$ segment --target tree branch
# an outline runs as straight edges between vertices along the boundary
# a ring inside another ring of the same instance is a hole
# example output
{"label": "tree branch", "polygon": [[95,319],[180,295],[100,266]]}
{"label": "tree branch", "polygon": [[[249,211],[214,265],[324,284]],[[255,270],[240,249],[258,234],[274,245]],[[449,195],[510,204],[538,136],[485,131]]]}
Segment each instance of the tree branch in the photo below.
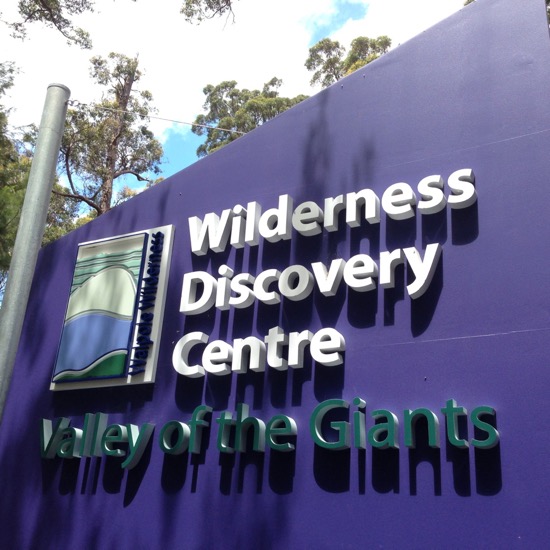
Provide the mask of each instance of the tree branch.
{"label": "tree branch", "polygon": [[147,182],[151,181],[151,180],[142,176],[137,172],[133,170],[129,169],[125,169],[127,170],[122,170],[114,174],[113,179],[114,180],[123,175],[131,175],[135,176],[137,180],[141,182],[143,181]]}
{"label": "tree branch", "polygon": [[98,215],[101,214],[100,208],[97,204],[87,197],[81,194],[77,193],[70,193],[58,191],[54,189],[52,192],[57,195],[67,198],[70,198],[81,201],[85,203],[92,208],[98,212]]}

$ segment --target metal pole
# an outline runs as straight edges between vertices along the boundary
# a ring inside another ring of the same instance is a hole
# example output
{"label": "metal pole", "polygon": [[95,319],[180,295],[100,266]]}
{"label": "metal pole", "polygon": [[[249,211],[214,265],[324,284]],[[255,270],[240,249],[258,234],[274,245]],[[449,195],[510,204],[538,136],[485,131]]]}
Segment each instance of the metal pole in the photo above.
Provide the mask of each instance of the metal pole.
{"label": "metal pole", "polygon": [[64,127],[70,90],[62,84],[51,84],[48,88],[40,125],[39,132],[12,257],[6,289],[0,312],[0,423],[1,423],[8,390],[15,361],[38,253],[41,246],[59,151]]}

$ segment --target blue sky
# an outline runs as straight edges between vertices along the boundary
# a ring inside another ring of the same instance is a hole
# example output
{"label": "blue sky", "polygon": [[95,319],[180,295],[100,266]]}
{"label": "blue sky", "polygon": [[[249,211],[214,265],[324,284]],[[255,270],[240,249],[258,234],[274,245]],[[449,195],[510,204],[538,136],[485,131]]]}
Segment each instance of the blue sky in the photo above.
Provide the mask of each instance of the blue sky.
{"label": "blue sky", "polygon": [[310,45],[313,45],[323,38],[331,36],[334,32],[342,27],[350,20],[356,21],[364,19],[367,14],[368,8],[368,3],[353,2],[345,0],[336,1],[336,11],[330,15],[327,21],[320,24],[314,27],[314,31],[311,36]]}
{"label": "blue sky", "polygon": [[196,153],[197,148],[203,143],[204,138],[196,135],[191,132],[182,133],[170,131],[168,137],[163,145],[165,157],[163,161],[162,168],[163,176],[167,177],[183,169],[198,160]]}

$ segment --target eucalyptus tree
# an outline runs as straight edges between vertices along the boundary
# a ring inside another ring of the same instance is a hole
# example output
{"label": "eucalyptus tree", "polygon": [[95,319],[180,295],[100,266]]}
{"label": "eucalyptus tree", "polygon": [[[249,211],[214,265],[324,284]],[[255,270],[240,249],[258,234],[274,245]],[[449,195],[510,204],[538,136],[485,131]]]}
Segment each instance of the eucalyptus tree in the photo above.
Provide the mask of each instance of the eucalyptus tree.
{"label": "eucalyptus tree", "polygon": [[[19,157],[16,147],[8,134],[7,117],[9,111],[0,103],[0,296],[2,295],[9,266],[13,244],[15,237],[24,187],[24,176],[19,166]],[[0,96],[1,98],[12,85],[15,69],[12,63],[2,62],[0,66]]]}
{"label": "eucalyptus tree", "polygon": [[105,89],[101,101],[85,105],[79,104],[68,110],[66,129],[62,141],[60,159],[60,169],[67,179],[69,190],[57,194],[83,202],[100,216],[112,207],[115,182],[123,176],[131,176],[140,182],[147,182],[160,173],[160,164],[163,152],[161,144],[148,128],[149,116],[153,111],[151,104],[152,96],[149,91],[134,89],[142,75],[138,68],[138,59],[112,52],[107,59],[99,56],[91,59],[91,77]]}
{"label": "eucalyptus tree", "polygon": [[203,89],[206,98],[203,108],[206,112],[197,116],[192,130],[195,134],[206,137],[206,141],[197,150],[197,155],[202,158],[235,140],[242,135],[265,123],[308,97],[304,95],[299,95],[293,98],[281,97],[278,92],[282,82],[279,78],[273,78],[260,90],[238,89],[236,81],[225,81],[215,86],[210,84]]}
{"label": "eucalyptus tree", "polygon": [[[18,0],[19,20],[6,22],[15,36],[24,38],[29,24],[38,22],[56,30],[66,38],[67,42],[88,49],[92,47],[92,39],[88,32],[74,24],[74,18],[85,13],[93,13],[96,2],[92,0]],[[194,22],[200,22],[205,19],[232,13],[232,6],[236,0],[183,0],[181,11],[187,21]]]}
{"label": "eucalyptus tree", "polygon": [[358,37],[352,40],[349,51],[346,56],[346,49],[337,41],[326,38],[322,39],[309,49],[309,55],[305,63],[307,69],[314,72],[311,82],[311,86],[319,84],[323,87],[328,87],[345,76],[376,59],[388,51],[391,46],[391,39],[383,35],[376,38]]}
{"label": "eucalyptus tree", "polygon": [[39,22],[58,31],[66,38],[67,42],[76,44],[83,48],[91,48],[92,43],[89,33],[73,24],[72,18],[87,12],[93,12],[94,6],[94,0],[19,0],[18,5],[20,20],[8,23],[16,37],[24,38],[29,24]]}
{"label": "eucalyptus tree", "polygon": [[181,10],[187,21],[199,23],[205,19],[210,19],[219,16],[232,14],[232,6],[236,0],[184,0]]}
{"label": "eucalyptus tree", "polygon": [[[8,111],[0,104],[0,303],[1,303],[8,272],[22,208],[31,165],[31,152],[23,147],[20,139],[16,139],[8,129]],[[54,240],[76,227],[75,219],[78,213],[78,205],[73,201],[54,195],[49,205],[43,242],[45,244]],[[16,71],[13,64],[5,62],[0,64],[0,97],[13,85],[13,78]],[[57,182],[54,187],[59,192],[65,191]]]}
{"label": "eucalyptus tree", "polygon": [[343,63],[343,57],[346,49],[337,41],[327,38],[322,39],[309,49],[309,55],[305,63],[306,68],[310,71],[314,71],[311,81],[311,85],[321,84],[323,87],[327,87],[339,80],[344,76]]}

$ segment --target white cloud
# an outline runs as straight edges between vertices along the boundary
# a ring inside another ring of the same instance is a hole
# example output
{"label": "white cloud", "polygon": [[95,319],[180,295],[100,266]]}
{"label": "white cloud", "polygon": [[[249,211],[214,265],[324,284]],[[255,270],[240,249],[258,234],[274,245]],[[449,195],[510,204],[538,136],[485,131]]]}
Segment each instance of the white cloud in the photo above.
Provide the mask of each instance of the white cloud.
{"label": "white cloud", "polygon": [[465,0],[417,0],[413,3],[409,0],[370,0],[366,17],[361,21],[350,21],[333,35],[347,47],[353,38],[360,36],[376,37],[382,35],[390,36],[394,47],[412,38],[462,8]]}
{"label": "white cloud", "polygon": [[[152,91],[159,116],[176,120],[191,121],[200,113],[204,97],[202,89],[207,83],[215,84],[227,79],[236,80],[240,87],[259,88],[274,75],[284,80],[284,95],[315,92],[309,86],[310,75],[304,66],[314,26],[329,20],[336,8],[336,0],[239,0],[235,5],[235,23],[224,18],[205,22],[199,26],[187,24],[179,12],[180,0],[139,0],[135,3],[128,0],[97,0],[97,12],[80,18],[79,24],[91,32],[95,47],[91,52],[68,46],[59,34],[36,25],[29,26],[29,39],[23,42],[13,40],[4,32],[0,37],[0,50],[5,60],[14,60],[21,70],[9,98],[3,102],[16,109],[10,120],[16,125],[39,121],[47,85],[53,82],[63,83],[71,89],[73,99],[88,102],[98,97],[100,92],[89,79],[89,58],[93,55],[106,55],[112,50],[131,56],[138,54],[145,75],[140,86]],[[366,16],[362,21],[350,21],[334,34],[346,47],[354,36],[388,34],[396,44],[410,38],[461,7],[464,0],[370,0]],[[155,121],[152,129],[166,137],[170,122]],[[2,8],[5,19],[13,16],[13,7]],[[176,126],[179,133],[189,131],[187,126]]]}

